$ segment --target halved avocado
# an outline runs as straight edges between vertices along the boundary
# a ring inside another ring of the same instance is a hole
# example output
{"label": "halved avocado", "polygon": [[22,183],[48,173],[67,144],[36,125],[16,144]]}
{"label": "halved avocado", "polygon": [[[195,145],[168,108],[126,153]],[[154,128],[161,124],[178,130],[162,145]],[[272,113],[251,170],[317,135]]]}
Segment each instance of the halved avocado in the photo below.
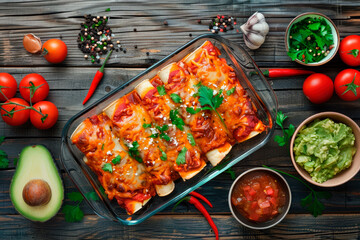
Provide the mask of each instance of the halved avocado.
{"label": "halved avocado", "polygon": [[10,186],[10,194],[11,200],[16,210],[22,215],[30,220],[44,222],[52,218],[58,212],[61,207],[64,196],[64,188],[59,174],[50,152],[43,146],[38,145],[25,147],[20,154],[18,164]]}

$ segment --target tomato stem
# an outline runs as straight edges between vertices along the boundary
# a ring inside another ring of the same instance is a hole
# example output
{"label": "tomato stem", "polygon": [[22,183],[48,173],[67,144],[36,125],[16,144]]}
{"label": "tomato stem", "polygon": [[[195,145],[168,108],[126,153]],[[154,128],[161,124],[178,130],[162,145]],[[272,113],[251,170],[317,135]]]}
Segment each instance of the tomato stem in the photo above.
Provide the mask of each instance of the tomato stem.
{"label": "tomato stem", "polygon": [[351,91],[353,92],[356,97],[357,95],[357,91],[355,90],[359,87],[360,87],[359,85],[354,84],[354,82],[356,78],[356,72],[352,81],[353,82],[346,84],[340,86],[343,87],[347,87],[346,90],[340,95],[344,95],[346,92]]}
{"label": "tomato stem", "polygon": [[[38,113],[41,114],[41,115],[44,119],[45,120],[47,116],[47,114],[45,114],[40,111],[36,109],[32,106],[28,106],[21,104],[10,101],[7,103],[0,103],[0,104],[0,108],[9,114],[14,113],[20,111],[26,110],[30,109],[28,110],[33,110]],[[6,110],[2,107],[1,106],[3,106],[4,105],[14,105],[23,107],[25,108],[13,111],[10,112]]]}

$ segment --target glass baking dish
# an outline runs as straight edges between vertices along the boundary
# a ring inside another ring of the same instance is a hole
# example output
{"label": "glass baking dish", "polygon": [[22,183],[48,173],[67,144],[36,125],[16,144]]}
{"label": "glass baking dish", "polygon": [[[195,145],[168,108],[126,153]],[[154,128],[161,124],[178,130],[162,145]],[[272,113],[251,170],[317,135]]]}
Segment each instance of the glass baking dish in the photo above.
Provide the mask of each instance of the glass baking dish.
{"label": "glass baking dish", "polygon": [[[277,100],[275,94],[263,75],[247,52],[241,47],[215,34],[204,34],[189,42],[146,70],[111,92],[93,104],[72,117],[65,126],[62,133],[61,161],[68,174],[85,199],[95,212],[99,216],[119,222],[126,225],[132,225],[140,223],[154,214],[175,203],[190,192],[196,189],[209,181],[230,167],[234,165],[266,144],[274,131],[277,111]],[[184,181],[180,179],[175,182],[175,189],[171,194],[165,197],[161,197],[155,196],[138,212],[130,216],[119,206],[115,200],[111,201],[107,198],[102,189],[101,185],[96,176],[87,165],[83,161],[83,154],[71,142],[70,137],[77,126],[86,118],[98,114],[113,101],[133,90],[135,86],[145,79],[151,78],[156,75],[158,71],[170,63],[175,62],[180,60],[203,44],[207,40],[211,41],[221,52],[221,57],[226,59],[227,63],[233,67],[241,84],[247,91],[258,111],[257,113],[260,120],[268,126],[267,130],[261,134],[240,144],[236,144],[221,165],[220,169],[212,170],[210,162],[203,170],[190,180]],[[88,193],[94,191],[99,195],[100,200],[92,200],[85,197]]]}

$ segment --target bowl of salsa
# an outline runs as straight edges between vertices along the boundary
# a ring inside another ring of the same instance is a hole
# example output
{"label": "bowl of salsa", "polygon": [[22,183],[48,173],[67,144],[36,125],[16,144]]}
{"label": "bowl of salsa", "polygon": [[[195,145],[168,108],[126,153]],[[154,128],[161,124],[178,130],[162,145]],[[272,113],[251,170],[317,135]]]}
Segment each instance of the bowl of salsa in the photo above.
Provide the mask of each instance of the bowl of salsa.
{"label": "bowl of salsa", "polygon": [[283,177],[278,173],[270,169],[259,167],[244,171],[233,183],[230,189],[228,199],[230,210],[237,221],[246,227],[259,230],[270,228],[282,221],[289,211],[291,203],[291,193],[289,185]]}

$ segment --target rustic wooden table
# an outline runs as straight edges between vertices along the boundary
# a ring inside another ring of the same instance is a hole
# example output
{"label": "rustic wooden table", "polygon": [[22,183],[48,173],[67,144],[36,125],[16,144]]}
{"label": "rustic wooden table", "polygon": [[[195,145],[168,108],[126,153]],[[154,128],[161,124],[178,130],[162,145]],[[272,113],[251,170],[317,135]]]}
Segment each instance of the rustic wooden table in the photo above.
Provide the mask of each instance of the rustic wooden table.
{"label": "rustic wooden table", "polygon": [[[238,23],[244,23],[249,16],[256,11],[263,12],[271,28],[265,43],[259,50],[249,52],[260,68],[302,67],[291,61],[285,52],[284,39],[285,29],[293,17],[304,12],[321,12],[334,20],[342,37],[360,32],[360,3],[356,1],[325,0],[301,1],[261,0],[239,1],[223,0],[210,3],[198,0],[176,1],[138,1],[134,2],[58,0],[59,1],[0,1],[0,72],[8,72],[14,76],[18,82],[27,74],[35,72],[44,76],[49,83],[51,90],[48,99],[58,105],[60,113],[58,122],[51,130],[39,131],[29,124],[19,127],[10,127],[0,120],[0,136],[5,136],[6,140],[0,147],[9,154],[10,166],[0,172],[0,239],[60,239],[83,238],[150,239],[213,239],[214,235],[206,220],[192,206],[182,205],[173,213],[170,207],[137,226],[125,226],[99,217],[83,202],[81,206],[85,213],[83,221],[76,223],[66,223],[63,214],[59,213],[47,223],[37,223],[29,221],[17,213],[11,203],[9,195],[9,185],[14,172],[13,160],[26,145],[43,144],[51,151],[59,164],[61,130],[69,118],[85,107],[81,104],[96,71],[99,66],[86,61],[77,46],[76,39],[84,14],[106,15],[111,17],[109,24],[117,37],[127,49],[127,53],[115,52],[109,61],[104,78],[90,101],[92,103],[126,81],[195,37],[208,32],[208,23],[210,18],[220,13],[237,17]],[[341,186],[329,189],[333,196],[324,202],[326,208],[323,215],[315,218],[306,212],[300,205],[300,199],[307,195],[308,191],[304,186],[292,179],[287,178],[292,190],[293,200],[289,214],[280,224],[270,230],[256,231],[245,228],[238,224],[231,214],[227,202],[227,196],[232,180],[228,174],[224,173],[197,190],[215,203],[210,212],[219,230],[221,239],[307,238],[312,239],[359,239],[360,205],[360,175],[355,176],[352,180]],[[280,110],[290,117],[288,122],[298,126],[303,119],[315,113],[328,110],[344,113],[360,124],[359,102],[343,102],[336,96],[323,105],[313,105],[303,95],[302,86],[305,76],[270,80],[278,98]],[[233,168],[237,175],[248,169],[265,164],[296,175],[290,159],[288,147],[279,147],[272,139],[267,145],[238,164]],[[68,56],[65,62],[59,65],[51,65],[41,57],[28,54],[22,46],[22,38],[25,33],[34,33],[44,41],[51,38],[61,38],[68,46]],[[337,55],[331,62],[321,67],[317,67],[316,71],[325,73],[334,78],[338,71],[348,68]],[[222,36],[244,46],[242,34],[234,31],[221,34]],[[77,190],[63,169],[62,172],[63,182],[67,193]],[[202,19],[201,25],[196,21]],[[163,25],[165,19],[169,24]],[[275,134],[280,134],[279,128]],[[111,11],[105,12],[108,7]]]}

